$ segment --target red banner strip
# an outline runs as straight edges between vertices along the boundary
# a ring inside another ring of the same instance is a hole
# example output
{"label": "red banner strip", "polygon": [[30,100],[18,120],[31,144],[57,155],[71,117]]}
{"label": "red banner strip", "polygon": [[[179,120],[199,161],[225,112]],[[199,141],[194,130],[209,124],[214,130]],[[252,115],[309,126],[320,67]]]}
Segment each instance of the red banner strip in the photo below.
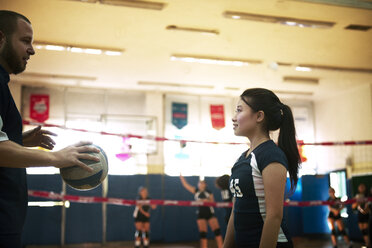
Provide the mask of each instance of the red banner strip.
{"label": "red banner strip", "polygon": [[[213,202],[191,201],[165,200],[131,200],[118,198],[96,197],[85,196],[65,195],[46,191],[42,191],[28,190],[28,195],[34,197],[48,198],[47,199],[68,201],[82,203],[106,203],[115,205],[119,205],[130,206],[138,204],[149,204],[165,206],[192,206],[190,207],[208,206],[221,208],[222,207],[232,207],[232,203],[226,202]],[[326,201],[286,201],[283,206],[302,207],[306,207],[328,205],[334,204],[334,202]],[[342,204],[346,205],[354,203],[357,200],[353,199],[342,202]],[[367,200],[372,202],[372,196]]]}
{"label": "red banner strip", "polygon": [[[190,140],[170,139],[170,138],[151,136],[147,136],[128,134],[110,133],[112,132],[95,131],[73,128],[67,128],[61,125],[34,122],[26,120],[22,120],[24,125],[33,125],[37,126],[38,125],[46,127],[54,127],[76,131],[82,132],[86,132],[95,133],[103,135],[109,135],[122,137],[142,139],[158,141],[164,141],[187,142],[196,143],[219,144],[228,144],[233,145],[246,144],[248,143],[230,142],[220,142],[210,141]],[[303,146],[333,146],[342,145],[346,146],[353,145],[372,145],[372,140],[365,140],[363,141],[354,141],[332,142],[322,142],[308,143],[301,141],[297,141],[298,145]]]}

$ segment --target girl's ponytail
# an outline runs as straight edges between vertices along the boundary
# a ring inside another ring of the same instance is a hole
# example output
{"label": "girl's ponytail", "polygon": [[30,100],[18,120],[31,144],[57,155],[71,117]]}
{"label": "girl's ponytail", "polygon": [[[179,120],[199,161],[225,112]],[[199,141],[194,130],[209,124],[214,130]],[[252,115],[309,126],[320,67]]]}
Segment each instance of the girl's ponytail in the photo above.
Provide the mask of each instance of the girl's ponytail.
{"label": "girl's ponytail", "polygon": [[285,154],[288,161],[288,171],[290,176],[291,186],[291,192],[294,192],[298,179],[298,171],[301,160],[297,145],[294,119],[290,107],[282,103],[278,97],[271,91],[263,88],[253,88],[245,90],[241,96],[241,99],[256,112],[260,110],[264,111],[265,115],[264,129],[268,132],[280,129],[278,141],[278,145]]}
{"label": "girl's ponytail", "polygon": [[280,110],[282,117],[282,121],[280,127],[280,131],[278,141],[278,146],[282,149],[286,156],[288,160],[288,171],[290,176],[291,186],[291,192],[294,192],[298,179],[298,172],[301,161],[300,155],[298,149],[296,138],[296,134],[294,120],[292,112],[289,106],[282,104]]}

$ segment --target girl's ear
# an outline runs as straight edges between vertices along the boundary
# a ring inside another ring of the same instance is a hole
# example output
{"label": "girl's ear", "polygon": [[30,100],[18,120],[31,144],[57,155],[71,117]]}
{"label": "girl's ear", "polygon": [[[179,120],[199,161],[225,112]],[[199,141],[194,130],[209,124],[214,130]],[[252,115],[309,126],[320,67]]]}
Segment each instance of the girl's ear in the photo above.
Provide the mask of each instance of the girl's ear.
{"label": "girl's ear", "polygon": [[262,111],[258,111],[257,114],[257,122],[261,123],[262,122],[263,122],[265,115],[266,114]]}

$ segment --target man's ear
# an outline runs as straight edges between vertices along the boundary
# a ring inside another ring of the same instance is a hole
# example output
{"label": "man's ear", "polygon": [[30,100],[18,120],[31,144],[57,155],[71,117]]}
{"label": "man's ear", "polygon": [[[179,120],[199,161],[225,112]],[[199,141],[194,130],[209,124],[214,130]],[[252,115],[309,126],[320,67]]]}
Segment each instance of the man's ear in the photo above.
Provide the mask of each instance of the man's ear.
{"label": "man's ear", "polygon": [[261,123],[262,122],[263,122],[265,115],[264,111],[261,110],[257,112],[257,122]]}
{"label": "man's ear", "polygon": [[0,50],[2,48],[5,43],[6,39],[6,38],[5,34],[1,31],[0,32]]}

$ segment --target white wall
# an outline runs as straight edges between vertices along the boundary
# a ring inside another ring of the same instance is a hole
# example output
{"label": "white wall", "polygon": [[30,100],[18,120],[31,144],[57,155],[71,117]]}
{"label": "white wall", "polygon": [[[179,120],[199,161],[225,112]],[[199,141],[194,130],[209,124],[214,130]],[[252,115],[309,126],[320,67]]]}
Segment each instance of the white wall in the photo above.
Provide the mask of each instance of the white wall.
{"label": "white wall", "polygon": [[[321,142],[331,141],[368,140],[372,140],[372,83],[357,86],[335,95],[330,94],[329,98],[321,100],[315,102],[315,117],[316,141]],[[348,163],[352,165],[351,170],[353,174],[372,172],[372,146],[359,145],[357,146],[346,146],[318,147],[315,154],[318,158],[318,172],[321,173],[334,170],[345,169]]]}
{"label": "white wall", "polygon": [[372,83],[358,86],[333,96],[330,94],[329,98],[318,101],[315,102],[315,112],[316,120],[315,124],[316,132],[316,141],[332,141],[355,140],[359,140],[372,139]]}
{"label": "white wall", "polygon": [[[232,97],[219,97],[165,94],[161,92],[134,92],[85,89],[67,89],[63,87],[46,88],[42,87],[25,87],[22,94],[22,103],[23,115],[24,119],[29,119],[29,96],[33,93],[46,93],[50,95],[50,123],[63,125],[66,120],[68,125],[77,125],[73,120],[83,118],[91,120],[91,126],[95,128],[100,125],[104,128],[109,126],[101,123],[100,117],[105,116],[114,132],[144,135],[153,135],[162,137],[229,142],[247,142],[245,138],[235,137],[232,130],[231,121],[237,99]],[[315,102],[297,100],[283,101],[292,108],[295,119],[298,139],[308,142],[359,140],[372,139],[372,84],[364,84]],[[206,175],[228,173],[236,158],[246,149],[248,145],[220,145],[193,143],[188,143],[185,148],[181,149],[179,142],[161,142],[137,140],[135,144],[137,148],[146,147],[156,150],[155,153],[136,158],[130,165],[124,166],[133,173],[160,173],[177,174],[182,170],[185,174]],[[360,173],[371,172],[372,146],[334,146],[330,147],[318,146],[306,146],[304,148],[308,161],[302,165],[301,173],[324,173],[335,170],[346,168],[347,163],[352,164],[353,173]],[[171,102],[183,102],[188,104],[188,125],[180,130],[171,124]],[[226,127],[220,130],[212,129],[209,108],[211,104],[224,104]],[[12,90],[16,102],[20,102],[21,94],[21,85],[12,84]],[[150,118],[155,121],[150,126],[142,119],[134,120],[135,116]],[[119,140],[115,143],[110,144],[114,156],[116,151],[113,147],[122,146],[123,141]],[[90,125],[79,123],[77,127],[87,129]],[[127,120],[125,116],[131,116],[131,122]],[[176,158],[177,154],[188,158]],[[91,134],[88,138],[99,139]],[[79,134],[79,138],[85,138],[84,134]]]}
{"label": "white wall", "polygon": [[[88,140],[100,146],[105,150],[109,160],[110,167],[109,174],[130,174],[147,173],[147,167],[148,163],[147,158],[148,148],[156,149],[156,146],[144,145],[145,140],[131,139],[129,140],[119,136],[103,135],[98,134],[102,131],[120,134],[153,135],[157,135],[158,125],[155,117],[146,116],[146,94],[142,92],[136,92],[116,91],[58,87],[28,87],[24,86],[22,96],[22,118],[29,120],[30,94],[47,94],[50,98],[50,117],[45,123],[61,125],[70,128],[84,129],[94,131],[99,133],[85,132],[79,132],[57,128],[48,128],[59,134],[55,139],[57,143],[56,150],[75,143],[82,140]],[[118,155],[131,153],[131,157],[125,161],[118,158]],[[26,126],[26,129],[34,127]]]}
{"label": "white wall", "polygon": [[[146,92],[146,99],[145,112],[147,116],[154,116],[156,119],[156,131],[150,135],[154,135],[162,137],[164,136],[164,95],[159,92]],[[163,146],[164,142],[153,142],[154,146],[156,146],[156,153],[148,155],[148,162],[147,166],[148,170],[148,173],[156,174],[160,174],[164,173],[164,165]]]}

